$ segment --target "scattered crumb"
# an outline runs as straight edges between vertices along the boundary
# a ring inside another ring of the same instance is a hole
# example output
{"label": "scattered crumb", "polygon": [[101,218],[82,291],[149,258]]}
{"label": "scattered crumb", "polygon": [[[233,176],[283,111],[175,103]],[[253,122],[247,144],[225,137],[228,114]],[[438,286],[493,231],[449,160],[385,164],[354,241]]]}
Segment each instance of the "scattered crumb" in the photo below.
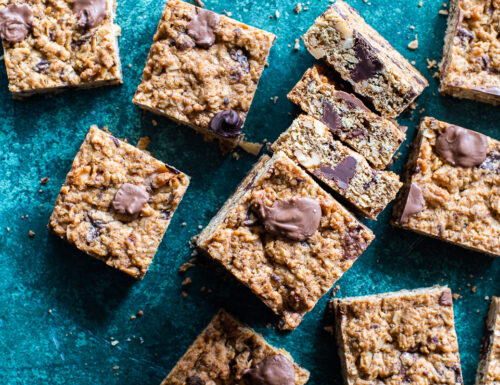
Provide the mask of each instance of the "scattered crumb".
{"label": "scattered crumb", "polygon": [[119,344],[119,341],[118,340],[114,340],[110,342],[111,346],[113,346],[113,347]]}
{"label": "scattered crumb", "polygon": [[432,77],[435,78],[439,78],[440,75],[438,71],[436,71],[433,75]]}
{"label": "scattered crumb", "polygon": [[471,289],[472,294],[473,293],[476,293],[477,291],[477,286],[473,286]]}
{"label": "scattered crumb", "polygon": [[421,0],[418,4],[418,6],[419,8],[423,6],[423,2]]}
{"label": "scattered crumb", "polygon": [[414,30],[415,28],[416,27],[412,25],[408,28],[410,28],[410,30]]}
{"label": "scattered crumb", "polygon": [[295,39],[294,50],[297,51],[300,49],[300,41],[299,39]]}
{"label": "scattered crumb", "polygon": [[242,157],[241,156],[240,153],[239,153],[235,151],[232,154],[233,159],[238,160]]}
{"label": "scattered crumb", "polygon": [[442,9],[437,12],[441,15],[448,15],[448,10],[444,9]]}
{"label": "scattered crumb", "polygon": [[151,141],[149,137],[147,136],[143,137],[141,137],[138,142],[136,146],[139,149],[143,151],[146,150],[149,145]]}
{"label": "scattered crumb", "polygon": [[277,9],[275,12],[275,17],[277,20],[280,16],[280,13]]}
{"label": "scattered crumb", "polygon": [[413,110],[415,110],[418,106],[419,105],[415,102],[412,102],[409,107]]}
{"label": "scattered crumb", "polygon": [[34,232],[31,230],[29,230],[28,235],[29,233],[29,237],[33,238],[35,236],[35,232]]}
{"label": "scattered crumb", "polygon": [[332,293],[332,297],[336,295],[338,292],[340,288],[340,286],[338,285],[336,285],[333,290]]}
{"label": "scattered crumb", "polygon": [[139,310],[137,313],[137,317],[142,317],[144,313],[143,310]]}
{"label": "scattered crumb", "polygon": [[435,68],[437,65],[437,61],[435,60],[429,60],[428,58],[426,59],[427,63],[427,69],[429,70]]}
{"label": "scattered crumb", "polygon": [[323,328],[328,334],[333,335],[334,335],[334,327],[332,326],[326,326]]}
{"label": "scattered crumb", "polygon": [[448,3],[444,3],[442,4],[443,8],[447,8],[448,5],[446,4]]}
{"label": "scattered crumb", "polygon": [[295,13],[299,14],[301,12],[302,8],[302,3],[297,3],[294,9]]}
{"label": "scattered crumb", "polygon": [[133,320],[137,318],[135,315],[131,315],[130,318],[130,320]]}
{"label": "scattered crumb", "polygon": [[130,62],[128,65],[129,68],[132,68],[132,64]]}
{"label": "scattered crumb", "polygon": [[181,293],[183,298],[187,298],[188,297],[188,293],[186,291],[182,291]]}
{"label": "scattered crumb", "polygon": [[200,7],[204,7],[204,5],[203,1],[199,0],[195,0],[196,4]]}
{"label": "scattered crumb", "polygon": [[415,40],[411,41],[408,45],[408,48],[411,50],[416,50],[418,47],[418,35],[415,35]]}
{"label": "scattered crumb", "polygon": [[49,309],[48,312],[50,314],[52,314],[52,309]]}
{"label": "scattered crumb", "polygon": [[187,223],[186,222],[182,222],[181,226],[184,227],[186,227]]}
{"label": "scattered crumb", "polygon": [[263,144],[260,143],[250,142],[243,140],[241,141],[240,141],[238,145],[245,151],[255,156],[257,156],[260,152],[262,150]]}
{"label": "scattered crumb", "polygon": [[232,15],[232,13],[228,11],[224,10],[221,12],[229,17],[233,16]]}
{"label": "scattered crumb", "polygon": [[118,366],[113,366],[113,370],[119,370],[120,367]]}
{"label": "scattered crumb", "polygon": [[462,296],[460,294],[456,293],[454,293],[453,296],[454,300],[458,300],[462,298]]}
{"label": "scattered crumb", "polygon": [[421,114],[423,114],[425,112],[425,108],[421,108],[418,112]]}
{"label": "scattered crumb", "polygon": [[203,228],[202,225],[198,225],[197,228],[200,230]]}
{"label": "scattered crumb", "polygon": [[48,178],[50,177],[45,177],[40,180],[40,184],[44,185],[47,184],[50,179]]}
{"label": "scattered crumb", "polygon": [[6,227],[6,231],[9,232],[10,232],[10,227]]}
{"label": "scattered crumb", "polygon": [[188,277],[184,279],[181,285],[184,286],[182,287],[188,286],[192,283],[192,279],[189,277]]}
{"label": "scattered crumb", "polygon": [[204,286],[203,285],[200,289],[201,294],[202,293],[206,293],[207,292],[207,288]]}
{"label": "scattered crumb", "polygon": [[485,301],[489,301],[490,298],[488,297],[490,296],[486,296],[484,297]]}
{"label": "scattered crumb", "polygon": [[153,119],[152,121],[152,125],[155,127],[156,127],[158,123],[157,122],[157,121]]}
{"label": "scattered crumb", "polygon": [[193,263],[185,262],[187,263],[182,264],[178,270],[178,273],[182,274],[186,272],[187,272],[187,270],[195,266]]}

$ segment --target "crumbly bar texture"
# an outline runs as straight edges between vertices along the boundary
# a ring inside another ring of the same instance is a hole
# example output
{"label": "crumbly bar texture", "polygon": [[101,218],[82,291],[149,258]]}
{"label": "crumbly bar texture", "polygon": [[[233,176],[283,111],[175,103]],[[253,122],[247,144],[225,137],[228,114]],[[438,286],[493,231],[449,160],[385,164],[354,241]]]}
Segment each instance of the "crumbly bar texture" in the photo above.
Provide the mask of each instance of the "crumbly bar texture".
{"label": "crumbly bar texture", "polygon": [[276,38],[274,34],[249,26],[222,15],[216,28],[214,44],[208,48],[199,47],[188,33],[187,27],[194,14],[199,12],[199,8],[179,0],[168,0],[164,10],[144,69],[142,82],[137,89],[133,102],[140,107],[154,113],[166,116],[179,123],[187,125],[204,135],[207,140],[218,138],[224,147],[231,148],[236,145],[242,136],[225,138],[210,131],[210,122],[219,111],[234,110],[244,123],[251,104],[260,78],[266,63],[271,48]]}
{"label": "crumbly bar texture", "polygon": [[496,0],[452,0],[450,4],[450,9],[442,59],[440,66],[440,92],[460,98],[472,99],[497,105],[500,104],[500,2]]}
{"label": "crumbly bar texture", "polygon": [[[281,151],[271,157],[263,156],[239,187],[199,236],[197,240],[198,246],[223,265],[240,281],[247,286],[271,309],[283,319],[282,329],[292,329],[298,326],[304,315],[313,308],[316,303],[352,265],[374,238],[373,233],[327,193],[304,171],[296,165]],[[264,226],[257,214],[256,203],[263,200],[268,207],[280,201],[298,198],[309,198],[319,203],[321,212],[319,226],[312,236],[304,241],[295,241],[271,234]]]}
{"label": "crumbly bar texture", "polygon": [[500,385],[500,297],[493,297],[489,313],[486,322],[486,329],[483,342],[481,349],[481,356],[478,369],[478,373],[476,381],[476,385]]}
{"label": "crumbly bar texture", "polygon": [[227,385],[239,383],[244,383],[245,372],[266,358],[275,355],[282,355],[293,364],[295,376],[293,384],[302,385],[308,381],[309,372],[295,363],[289,353],[283,349],[276,348],[267,343],[263,337],[250,328],[242,324],[223,310],[220,310],[205,329],[198,337],[160,385],[205,385],[216,384]]}
{"label": "crumbly bar texture", "polygon": [[[395,204],[393,224],[407,229],[496,257],[500,256],[500,142],[485,136],[485,149],[486,157],[481,164],[471,167],[454,166],[445,160],[437,151],[437,138],[451,127],[458,127],[426,116],[421,122],[410,155],[403,186]],[[405,221],[401,220],[407,206],[412,186],[421,191],[420,205]]]}
{"label": "crumbly bar texture", "polygon": [[337,137],[362,155],[377,169],[386,169],[392,162],[392,158],[406,137],[404,128],[398,126],[390,120],[383,118],[372,112],[356,97],[343,91],[324,66],[316,65],[306,71],[302,78],[288,95],[289,99],[300,107],[306,113],[325,123]]}
{"label": "crumbly bar texture", "polygon": [[336,334],[345,385],[384,384],[390,385],[399,384],[457,385],[463,384],[457,338],[455,330],[451,290],[444,287],[434,287],[407,291],[340,299],[334,299]]}
{"label": "crumbly bar texture", "polygon": [[120,27],[114,23],[116,3],[114,0],[108,0],[104,19],[98,26],[91,28],[84,28],[78,25],[76,17],[72,10],[72,1],[49,2],[40,0],[29,0],[25,2],[14,0],[0,0],[0,11],[11,4],[29,4],[33,13],[33,26],[23,41],[14,43],[3,40],[4,58],[9,84],[9,89],[15,99],[22,99],[34,94],[58,92],[68,88],[92,88],[107,85],[122,84],[122,73],[118,45],[118,38],[120,34]]}
{"label": "crumbly bar texture", "polygon": [[[147,271],[171,219],[189,184],[189,177],[129,144],[120,140],[92,125],[74,161],[59,194],[48,227],[56,235],[74,245],[82,251],[136,278],[142,278]],[[136,216],[120,213],[113,206],[118,191],[125,183],[135,185],[147,192],[150,197]]]}
{"label": "crumbly bar texture", "polygon": [[374,170],[368,163],[364,157],[351,150],[333,138],[328,128],[321,122],[309,116],[301,115],[293,123],[277,140],[272,146],[272,151],[282,151],[291,159],[299,164],[345,199],[367,218],[376,219],[377,216],[396,195],[402,184],[399,180],[399,176],[392,172]]}
{"label": "crumbly bar texture", "polygon": [[416,69],[358,14],[358,12],[343,1],[338,1],[329,7],[325,13],[319,17],[303,37],[304,45],[316,59],[321,59],[333,67],[341,76],[345,80],[351,83],[357,93],[369,99],[377,111],[386,117],[396,117],[420,94],[428,84],[426,80]]}

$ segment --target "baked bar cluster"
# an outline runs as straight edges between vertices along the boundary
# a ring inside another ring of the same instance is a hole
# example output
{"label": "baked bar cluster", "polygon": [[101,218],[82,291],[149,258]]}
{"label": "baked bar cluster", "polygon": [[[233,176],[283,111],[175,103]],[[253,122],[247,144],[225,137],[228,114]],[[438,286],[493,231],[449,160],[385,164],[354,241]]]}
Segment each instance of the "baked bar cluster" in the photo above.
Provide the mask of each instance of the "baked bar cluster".
{"label": "baked bar cluster", "polygon": [[457,338],[454,325],[454,317],[451,291],[444,287],[429,288],[334,300],[336,335],[344,380],[346,385],[377,384],[430,384],[453,385],[463,384]]}
{"label": "baked bar cluster", "polygon": [[498,1],[492,0],[451,0],[450,9],[443,53],[443,58],[440,65],[440,92],[461,98],[465,98],[500,105],[500,42],[499,38],[500,28],[500,5]]}
{"label": "baked bar cluster", "polygon": [[215,260],[219,262],[241,282],[247,286],[273,311],[283,319],[282,329],[292,329],[299,325],[304,315],[314,307],[316,303],[352,265],[374,238],[374,234],[327,193],[304,171],[280,151],[271,158],[263,156],[232,196],[197,238],[197,245]]}
{"label": "baked bar cluster", "polygon": [[268,344],[263,337],[250,328],[242,324],[223,310],[220,310],[205,329],[198,337],[160,385],[198,385],[246,383],[250,384],[303,385],[308,381],[309,372],[295,363],[289,353],[283,349],[276,348]]}
{"label": "baked bar cluster", "polygon": [[59,91],[70,87],[81,88],[89,88],[112,84],[121,84],[122,76],[117,40],[121,30],[114,22],[116,4],[114,0],[87,0],[63,1],[52,3],[40,0],[31,0],[24,2],[13,0],[0,0],[0,30],[4,51],[4,57],[9,84],[9,89],[15,98],[22,98],[35,94]]}
{"label": "baked bar cluster", "polygon": [[335,81],[327,69],[321,65],[316,65],[306,71],[302,78],[287,96],[305,112],[326,124],[333,134],[358,152],[374,167],[378,169],[386,169],[392,162],[392,158],[406,137],[404,128],[398,126],[390,120],[381,117],[369,110],[362,101],[352,94],[342,90],[338,81]]}
{"label": "baked bar cluster", "polygon": [[489,312],[486,321],[486,329],[481,349],[481,353],[476,382],[476,385],[496,385],[500,384],[500,297],[493,297]]}
{"label": "baked bar cluster", "polygon": [[48,227],[56,235],[74,245],[80,250],[136,278],[142,279],[151,263],[169,223],[189,184],[189,177],[138,149],[93,126],[92,125],[76,157],[57,198]]}
{"label": "baked bar cluster", "polygon": [[356,92],[370,100],[376,110],[386,117],[396,117],[420,94],[428,84],[426,80],[415,68],[362,18],[357,11],[344,2],[339,0],[328,7],[324,14],[317,18],[315,22],[303,37],[304,45],[316,59],[321,59],[334,68],[342,78],[350,83]]}
{"label": "baked bar cluster", "polygon": [[299,164],[355,207],[363,216],[375,220],[377,216],[396,195],[402,184],[399,180],[399,176],[389,171],[381,171],[372,169],[364,157],[346,147],[340,142],[334,139],[328,127],[321,122],[309,116],[300,115],[292,124],[276,141],[271,148],[275,152],[282,151],[292,160]]}
{"label": "baked bar cluster", "polygon": [[233,148],[241,138],[242,129],[270,50],[276,38],[274,34],[249,26],[229,18],[178,0],[169,0],[164,10],[144,69],[142,82],[137,89],[133,102],[140,107],[154,113],[166,116],[179,123],[187,125],[200,132],[208,139],[218,138],[226,148]]}
{"label": "baked bar cluster", "polygon": [[394,210],[394,224],[398,226],[453,243],[460,246],[498,257],[500,253],[500,142],[474,131],[440,121],[426,116],[421,121],[407,167],[407,173],[402,191]]}

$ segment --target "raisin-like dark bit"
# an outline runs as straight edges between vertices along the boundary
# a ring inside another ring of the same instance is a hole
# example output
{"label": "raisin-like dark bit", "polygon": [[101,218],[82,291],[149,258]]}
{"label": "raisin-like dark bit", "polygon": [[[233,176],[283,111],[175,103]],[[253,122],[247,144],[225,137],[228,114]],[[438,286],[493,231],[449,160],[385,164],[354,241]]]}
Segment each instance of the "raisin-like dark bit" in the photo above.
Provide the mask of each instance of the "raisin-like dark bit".
{"label": "raisin-like dark bit", "polygon": [[161,216],[164,220],[168,220],[171,219],[171,210],[167,209],[163,209],[162,211],[161,209]]}
{"label": "raisin-like dark bit", "polygon": [[89,215],[87,215],[87,220],[89,224],[89,228],[87,232],[87,240],[92,241],[99,236],[101,229],[105,227],[105,223],[100,220],[96,219]]}
{"label": "raisin-like dark bit", "polygon": [[481,164],[479,167],[482,169],[485,169],[494,172],[498,174],[500,171],[500,153],[496,150],[493,151],[487,154],[486,158]]}
{"label": "raisin-like dark bit", "polygon": [[42,59],[36,64],[35,69],[35,71],[39,73],[44,72],[44,73],[49,69],[50,65],[48,61],[44,59]]}
{"label": "raisin-like dark bit", "polygon": [[187,378],[185,384],[188,385],[205,385],[205,381],[204,381],[200,378],[196,376],[191,376]]}
{"label": "raisin-like dark bit", "polygon": [[111,138],[116,147],[120,147],[120,143],[118,139],[113,136],[111,136]]}
{"label": "raisin-like dark bit", "polygon": [[242,69],[245,73],[249,73],[250,71],[250,64],[248,58],[248,53],[243,49],[236,49],[238,50],[233,50],[229,53],[231,58],[239,63]]}
{"label": "raisin-like dark bit", "polygon": [[71,47],[74,49],[79,48],[89,41],[90,41],[93,36],[93,33],[88,33],[84,35],[78,40],[74,41],[71,43]]}

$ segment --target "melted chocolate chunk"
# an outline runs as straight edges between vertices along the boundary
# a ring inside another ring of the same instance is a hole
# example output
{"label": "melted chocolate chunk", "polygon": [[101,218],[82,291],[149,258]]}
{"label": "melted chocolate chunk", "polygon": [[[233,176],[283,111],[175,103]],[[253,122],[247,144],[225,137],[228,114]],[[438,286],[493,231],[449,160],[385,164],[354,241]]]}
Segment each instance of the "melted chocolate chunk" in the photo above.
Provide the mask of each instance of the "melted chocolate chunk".
{"label": "melted chocolate chunk", "polygon": [[361,235],[363,229],[361,226],[357,226],[357,227],[353,229],[349,229],[347,233],[344,236],[344,253],[343,255],[344,259],[355,259],[359,257],[362,252],[366,247],[366,242]]}
{"label": "melted chocolate chunk", "polygon": [[333,133],[338,134],[342,130],[343,126],[340,117],[336,111],[331,103],[325,99],[323,99],[322,104],[323,110],[322,115],[320,121],[326,125]]}
{"label": "melted chocolate chunk", "polygon": [[144,188],[128,183],[124,183],[119,189],[116,194],[112,203],[114,210],[120,214],[129,215],[133,217],[137,217],[149,199],[150,195]]}
{"label": "melted chocolate chunk", "polygon": [[230,56],[231,58],[239,63],[242,69],[245,73],[249,73],[250,71],[250,64],[248,58],[248,54],[245,50],[241,49],[237,49],[230,52]]}
{"label": "melted chocolate chunk", "polygon": [[23,41],[31,30],[33,25],[33,13],[31,7],[26,4],[12,4],[0,11],[0,37],[5,41],[14,43]]}
{"label": "melted chocolate chunk", "polygon": [[265,358],[252,368],[245,370],[244,375],[248,377],[251,385],[294,385],[295,381],[295,372],[293,364],[288,359],[282,355],[273,355]]}
{"label": "melted chocolate chunk", "polygon": [[216,37],[215,32],[220,20],[220,16],[213,12],[203,9],[197,8],[195,14],[191,16],[191,20],[186,27],[188,35],[192,38],[197,46],[207,49],[211,47],[215,42]]}
{"label": "melted chocolate chunk", "polygon": [[371,78],[378,72],[383,68],[383,64],[375,57],[374,52],[375,50],[368,41],[359,34],[355,33],[355,43],[354,47],[355,51],[355,54],[359,61],[351,72],[351,77],[354,82],[360,82]]}
{"label": "melted chocolate chunk", "polygon": [[235,110],[226,110],[217,113],[212,119],[210,123],[210,130],[216,134],[220,136],[228,138],[235,137],[241,134],[242,131],[243,121]]}
{"label": "melted chocolate chunk", "polygon": [[258,204],[258,214],[264,227],[270,234],[284,237],[294,241],[305,241],[315,233],[319,226],[322,213],[320,205],[316,200],[309,198],[297,198],[295,199],[275,201],[270,208],[262,200]]}
{"label": "melted chocolate chunk", "polygon": [[77,23],[80,27],[88,29],[89,28],[93,28],[101,24],[104,19],[106,15],[106,10],[107,0],[75,0],[73,7],[73,12],[76,18]]}
{"label": "melted chocolate chunk", "polygon": [[448,290],[443,291],[438,301],[440,305],[445,306],[452,306],[453,302],[451,290],[447,289]]}
{"label": "melted chocolate chunk", "polygon": [[419,213],[424,207],[425,202],[423,196],[422,191],[419,186],[412,182],[408,194],[406,203],[401,216],[400,223],[404,224],[408,222],[410,216]]}
{"label": "melted chocolate chunk", "polygon": [[356,172],[357,161],[353,156],[349,156],[341,161],[334,169],[329,166],[321,166],[320,169],[321,173],[328,179],[333,179],[341,189],[346,190],[349,186],[350,180],[353,178]]}
{"label": "melted chocolate chunk", "polygon": [[343,100],[347,103],[349,107],[353,109],[356,108],[360,108],[368,112],[370,112],[370,111],[363,103],[363,102],[352,94],[342,91],[337,91],[336,93],[335,91],[335,96]]}
{"label": "melted chocolate chunk", "polygon": [[445,128],[444,132],[440,134],[436,141],[436,152],[449,163],[454,166],[471,167],[480,165],[486,159],[487,143],[487,137],[481,134],[458,126],[449,125]]}

